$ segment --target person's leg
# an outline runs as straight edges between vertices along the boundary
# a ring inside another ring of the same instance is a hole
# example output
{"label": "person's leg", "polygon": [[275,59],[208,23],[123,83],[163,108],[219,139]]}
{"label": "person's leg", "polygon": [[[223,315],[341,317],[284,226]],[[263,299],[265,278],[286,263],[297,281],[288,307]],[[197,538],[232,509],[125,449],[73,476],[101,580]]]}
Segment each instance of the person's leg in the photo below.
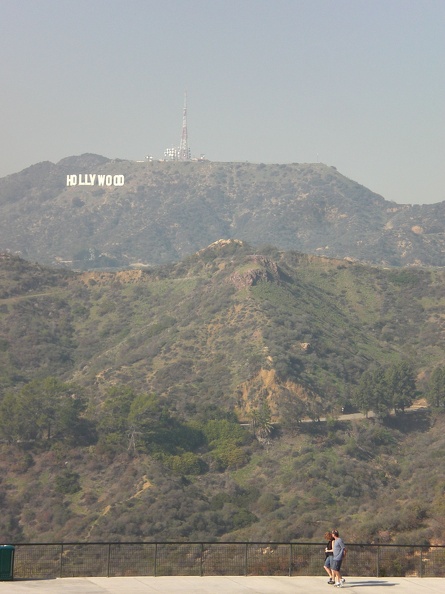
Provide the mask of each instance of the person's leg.
{"label": "person's leg", "polygon": [[336,561],[337,562],[334,562],[335,571],[334,569],[335,579],[335,585],[341,587],[342,585],[345,581],[342,576],[341,573],[341,561]]}
{"label": "person's leg", "polygon": [[332,562],[332,566],[331,566],[334,577],[335,585],[341,583],[341,577],[339,573],[339,571],[340,565],[338,561],[333,560]]}
{"label": "person's leg", "polygon": [[344,580],[341,573],[341,565],[342,563],[341,560],[338,566],[337,572],[338,576],[338,581],[341,583],[345,582],[344,581]]}
{"label": "person's leg", "polygon": [[325,558],[324,567],[326,571],[331,579],[333,578],[332,567],[332,556],[329,556]]}

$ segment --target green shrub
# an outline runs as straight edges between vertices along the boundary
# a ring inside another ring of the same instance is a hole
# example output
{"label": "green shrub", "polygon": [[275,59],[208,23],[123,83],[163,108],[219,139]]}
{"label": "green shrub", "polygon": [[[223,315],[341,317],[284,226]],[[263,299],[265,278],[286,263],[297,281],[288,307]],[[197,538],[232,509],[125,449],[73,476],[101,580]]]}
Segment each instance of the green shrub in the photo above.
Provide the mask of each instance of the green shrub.
{"label": "green shrub", "polygon": [[73,494],[81,490],[80,481],[80,476],[78,473],[67,470],[58,475],[55,479],[55,490],[62,494]]}

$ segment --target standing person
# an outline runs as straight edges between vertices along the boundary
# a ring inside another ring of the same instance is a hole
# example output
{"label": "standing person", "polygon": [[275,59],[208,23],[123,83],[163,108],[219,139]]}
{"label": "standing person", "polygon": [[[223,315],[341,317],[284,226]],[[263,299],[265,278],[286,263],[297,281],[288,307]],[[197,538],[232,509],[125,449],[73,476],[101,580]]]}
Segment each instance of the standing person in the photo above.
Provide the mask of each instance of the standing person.
{"label": "standing person", "polygon": [[331,568],[332,561],[333,555],[333,545],[334,539],[331,532],[329,531],[324,534],[324,538],[327,542],[325,550],[325,557],[324,568],[329,575],[329,579],[328,584],[333,584],[335,583],[334,579],[334,575]]}
{"label": "standing person", "polygon": [[333,554],[331,570],[333,571],[335,583],[334,586],[338,587],[342,587],[345,581],[341,574],[341,567],[342,561],[346,554],[346,549],[345,545],[343,541],[339,536],[339,532],[336,530],[332,530],[332,535],[334,539],[333,548]]}

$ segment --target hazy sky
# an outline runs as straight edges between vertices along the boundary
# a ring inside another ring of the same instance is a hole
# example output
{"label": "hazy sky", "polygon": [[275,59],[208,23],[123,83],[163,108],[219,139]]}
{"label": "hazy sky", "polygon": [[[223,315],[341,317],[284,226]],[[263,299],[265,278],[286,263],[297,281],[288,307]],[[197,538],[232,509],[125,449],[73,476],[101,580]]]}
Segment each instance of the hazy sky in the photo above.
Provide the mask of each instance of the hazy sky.
{"label": "hazy sky", "polygon": [[431,203],[445,200],[445,0],[0,0],[1,91],[0,114],[1,148],[0,177],[40,162],[90,152],[113,158],[142,160],[148,154],[160,159],[165,148],[180,145],[184,91],[188,92],[188,131],[192,157],[204,153],[209,160],[273,163],[318,162],[334,165],[342,173],[396,203]]}

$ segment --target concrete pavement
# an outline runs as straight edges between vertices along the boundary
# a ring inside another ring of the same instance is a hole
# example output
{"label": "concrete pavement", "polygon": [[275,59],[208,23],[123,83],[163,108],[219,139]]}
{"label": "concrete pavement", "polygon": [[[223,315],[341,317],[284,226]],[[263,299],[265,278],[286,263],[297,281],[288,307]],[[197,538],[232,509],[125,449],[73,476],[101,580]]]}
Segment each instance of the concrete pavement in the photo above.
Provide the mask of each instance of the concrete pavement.
{"label": "concrete pavement", "polygon": [[[333,593],[341,589],[327,584],[327,579],[323,577],[244,577],[236,576],[214,577],[149,577],[140,576],[108,578],[104,577],[65,578],[34,580],[19,580],[0,582],[0,594],[151,594],[155,593],[172,594],[294,594],[298,593],[311,594]],[[351,594],[371,594],[376,589],[381,594],[388,589],[391,594],[424,594],[445,592],[445,578],[383,578],[349,577],[342,588]]]}

